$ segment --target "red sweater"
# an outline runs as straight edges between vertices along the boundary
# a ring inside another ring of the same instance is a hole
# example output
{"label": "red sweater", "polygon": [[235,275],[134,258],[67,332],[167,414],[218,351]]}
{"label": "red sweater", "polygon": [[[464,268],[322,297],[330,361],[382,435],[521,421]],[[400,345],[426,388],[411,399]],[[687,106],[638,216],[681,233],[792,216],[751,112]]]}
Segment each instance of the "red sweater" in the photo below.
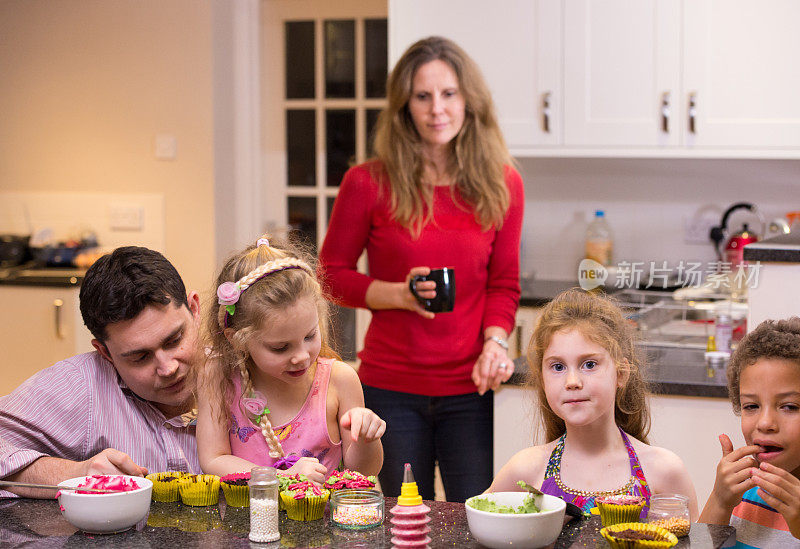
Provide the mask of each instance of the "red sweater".
{"label": "red sweater", "polygon": [[[497,325],[511,333],[520,294],[519,279],[520,234],[524,207],[523,182],[514,168],[506,167],[506,181],[510,195],[510,205],[501,230],[483,231],[469,208],[454,202],[449,186],[436,187],[434,197],[434,220],[425,227],[419,239],[412,239],[410,232],[391,218],[388,192],[379,192],[379,186],[371,177],[369,163],[351,168],[343,178],[320,256],[320,276],[333,300],[344,306],[366,308],[365,294],[372,281],[403,282],[411,267],[428,266],[432,268],[451,267],[455,269],[456,295],[454,312],[438,314],[430,321],[409,310],[374,310],[360,358],[359,376],[365,385],[383,389],[430,396],[458,395],[477,391],[470,374],[484,344],[483,329]],[[356,264],[364,248],[367,252],[369,276],[356,271]]]}

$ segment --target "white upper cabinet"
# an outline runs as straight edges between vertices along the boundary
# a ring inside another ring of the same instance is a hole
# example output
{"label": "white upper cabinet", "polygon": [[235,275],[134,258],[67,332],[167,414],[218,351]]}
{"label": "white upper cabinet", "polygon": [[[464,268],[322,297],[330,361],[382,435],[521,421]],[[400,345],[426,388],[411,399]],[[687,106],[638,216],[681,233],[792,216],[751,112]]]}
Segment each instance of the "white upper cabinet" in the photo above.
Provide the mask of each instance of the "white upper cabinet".
{"label": "white upper cabinet", "polygon": [[691,0],[684,3],[684,39],[683,66],[684,110],[694,95],[694,132],[687,131],[686,144],[691,147],[768,148],[800,148],[800,61],[800,34],[796,28],[800,19],[800,3],[796,0]]}
{"label": "white upper cabinet", "polygon": [[434,35],[444,36],[456,42],[477,62],[492,93],[501,127],[510,148],[561,144],[562,127],[561,20],[561,2],[550,0],[501,0],[491,3],[479,0],[389,0],[389,49],[390,67],[395,64],[407,47],[419,39]]}
{"label": "white upper cabinet", "polygon": [[586,147],[632,146],[636,147],[677,146],[680,142],[680,132],[675,120],[674,102],[679,98],[680,89],[680,0],[570,0],[565,3],[564,30],[564,145]]}
{"label": "white upper cabinet", "polygon": [[389,0],[390,63],[394,63],[410,43],[436,33],[454,39],[478,62],[491,89],[508,145],[517,156],[604,156],[800,158],[800,63],[794,59],[800,51],[800,35],[795,28],[800,18],[800,0],[516,0],[498,0],[492,3],[476,0]]}

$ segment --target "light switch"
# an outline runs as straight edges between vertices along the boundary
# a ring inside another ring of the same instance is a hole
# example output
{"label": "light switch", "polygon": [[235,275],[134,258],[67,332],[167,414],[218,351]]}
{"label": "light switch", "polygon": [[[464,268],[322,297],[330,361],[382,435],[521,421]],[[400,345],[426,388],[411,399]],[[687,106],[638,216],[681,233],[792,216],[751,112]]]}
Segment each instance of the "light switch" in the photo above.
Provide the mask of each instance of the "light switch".
{"label": "light switch", "polygon": [[144,214],[143,207],[137,204],[125,203],[113,203],[109,205],[110,230],[136,231],[141,231],[143,228]]}
{"label": "light switch", "polygon": [[174,160],[177,155],[177,140],[175,136],[171,134],[157,134],[155,138],[155,158],[162,160]]}

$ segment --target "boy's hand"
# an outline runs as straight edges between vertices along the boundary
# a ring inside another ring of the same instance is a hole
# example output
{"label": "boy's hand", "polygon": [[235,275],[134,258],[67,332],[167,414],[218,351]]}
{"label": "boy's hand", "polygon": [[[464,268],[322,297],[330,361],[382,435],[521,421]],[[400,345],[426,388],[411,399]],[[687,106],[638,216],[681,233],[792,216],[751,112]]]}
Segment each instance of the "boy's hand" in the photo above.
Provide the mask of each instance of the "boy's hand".
{"label": "boy's hand", "polygon": [[717,467],[716,477],[711,497],[729,514],[741,500],[743,494],[755,485],[751,477],[756,468],[756,462],[753,454],[763,451],[762,447],[755,445],[747,446],[734,450],[732,443],[727,435],[723,434],[719,436],[723,456]]}
{"label": "boy's hand", "polygon": [[786,521],[792,535],[800,540],[800,480],[791,473],[785,470],[763,461],[753,475],[752,480],[759,489],[758,493],[764,500],[768,504],[780,513]]}
{"label": "boy's hand", "polygon": [[381,438],[385,431],[386,427],[386,423],[372,411],[366,408],[361,407],[357,407],[349,410],[343,414],[340,420],[340,426],[343,431],[349,431],[352,441],[356,442],[362,437],[365,443],[372,442]]}
{"label": "boy's hand", "polygon": [[324,483],[326,477],[327,469],[324,465],[321,464],[317,458],[309,457],[301,457],[298,461],[283,474],[288,476],[298,474],[303,474],[311,481],[320,485]]}

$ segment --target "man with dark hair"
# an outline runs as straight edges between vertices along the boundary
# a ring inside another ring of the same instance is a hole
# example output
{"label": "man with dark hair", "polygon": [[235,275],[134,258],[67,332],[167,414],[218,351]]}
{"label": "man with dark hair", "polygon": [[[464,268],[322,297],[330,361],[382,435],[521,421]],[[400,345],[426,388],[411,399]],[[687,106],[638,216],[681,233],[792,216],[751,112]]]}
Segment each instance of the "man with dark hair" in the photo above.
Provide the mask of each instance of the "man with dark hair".
{"label": "man with dark hair", "polygon": [[[10,394],[0,398],[0,479],[52,485],[68,478],[92,474],[120,474],[138,475],[168,470],[199,472],[192,409],[194,405],[189,373],[198,360],[199,297],[195,291],[188,294],[177,270],[159,253],[142,247],[122,247],[99,259],[87,272],[80,291],[80,308],[85,323],[94,337],[92,341],[95,351],[69,358],[35,374]],[[51,491],[17,489],[16,494],[32,497],[54,497]]]}

